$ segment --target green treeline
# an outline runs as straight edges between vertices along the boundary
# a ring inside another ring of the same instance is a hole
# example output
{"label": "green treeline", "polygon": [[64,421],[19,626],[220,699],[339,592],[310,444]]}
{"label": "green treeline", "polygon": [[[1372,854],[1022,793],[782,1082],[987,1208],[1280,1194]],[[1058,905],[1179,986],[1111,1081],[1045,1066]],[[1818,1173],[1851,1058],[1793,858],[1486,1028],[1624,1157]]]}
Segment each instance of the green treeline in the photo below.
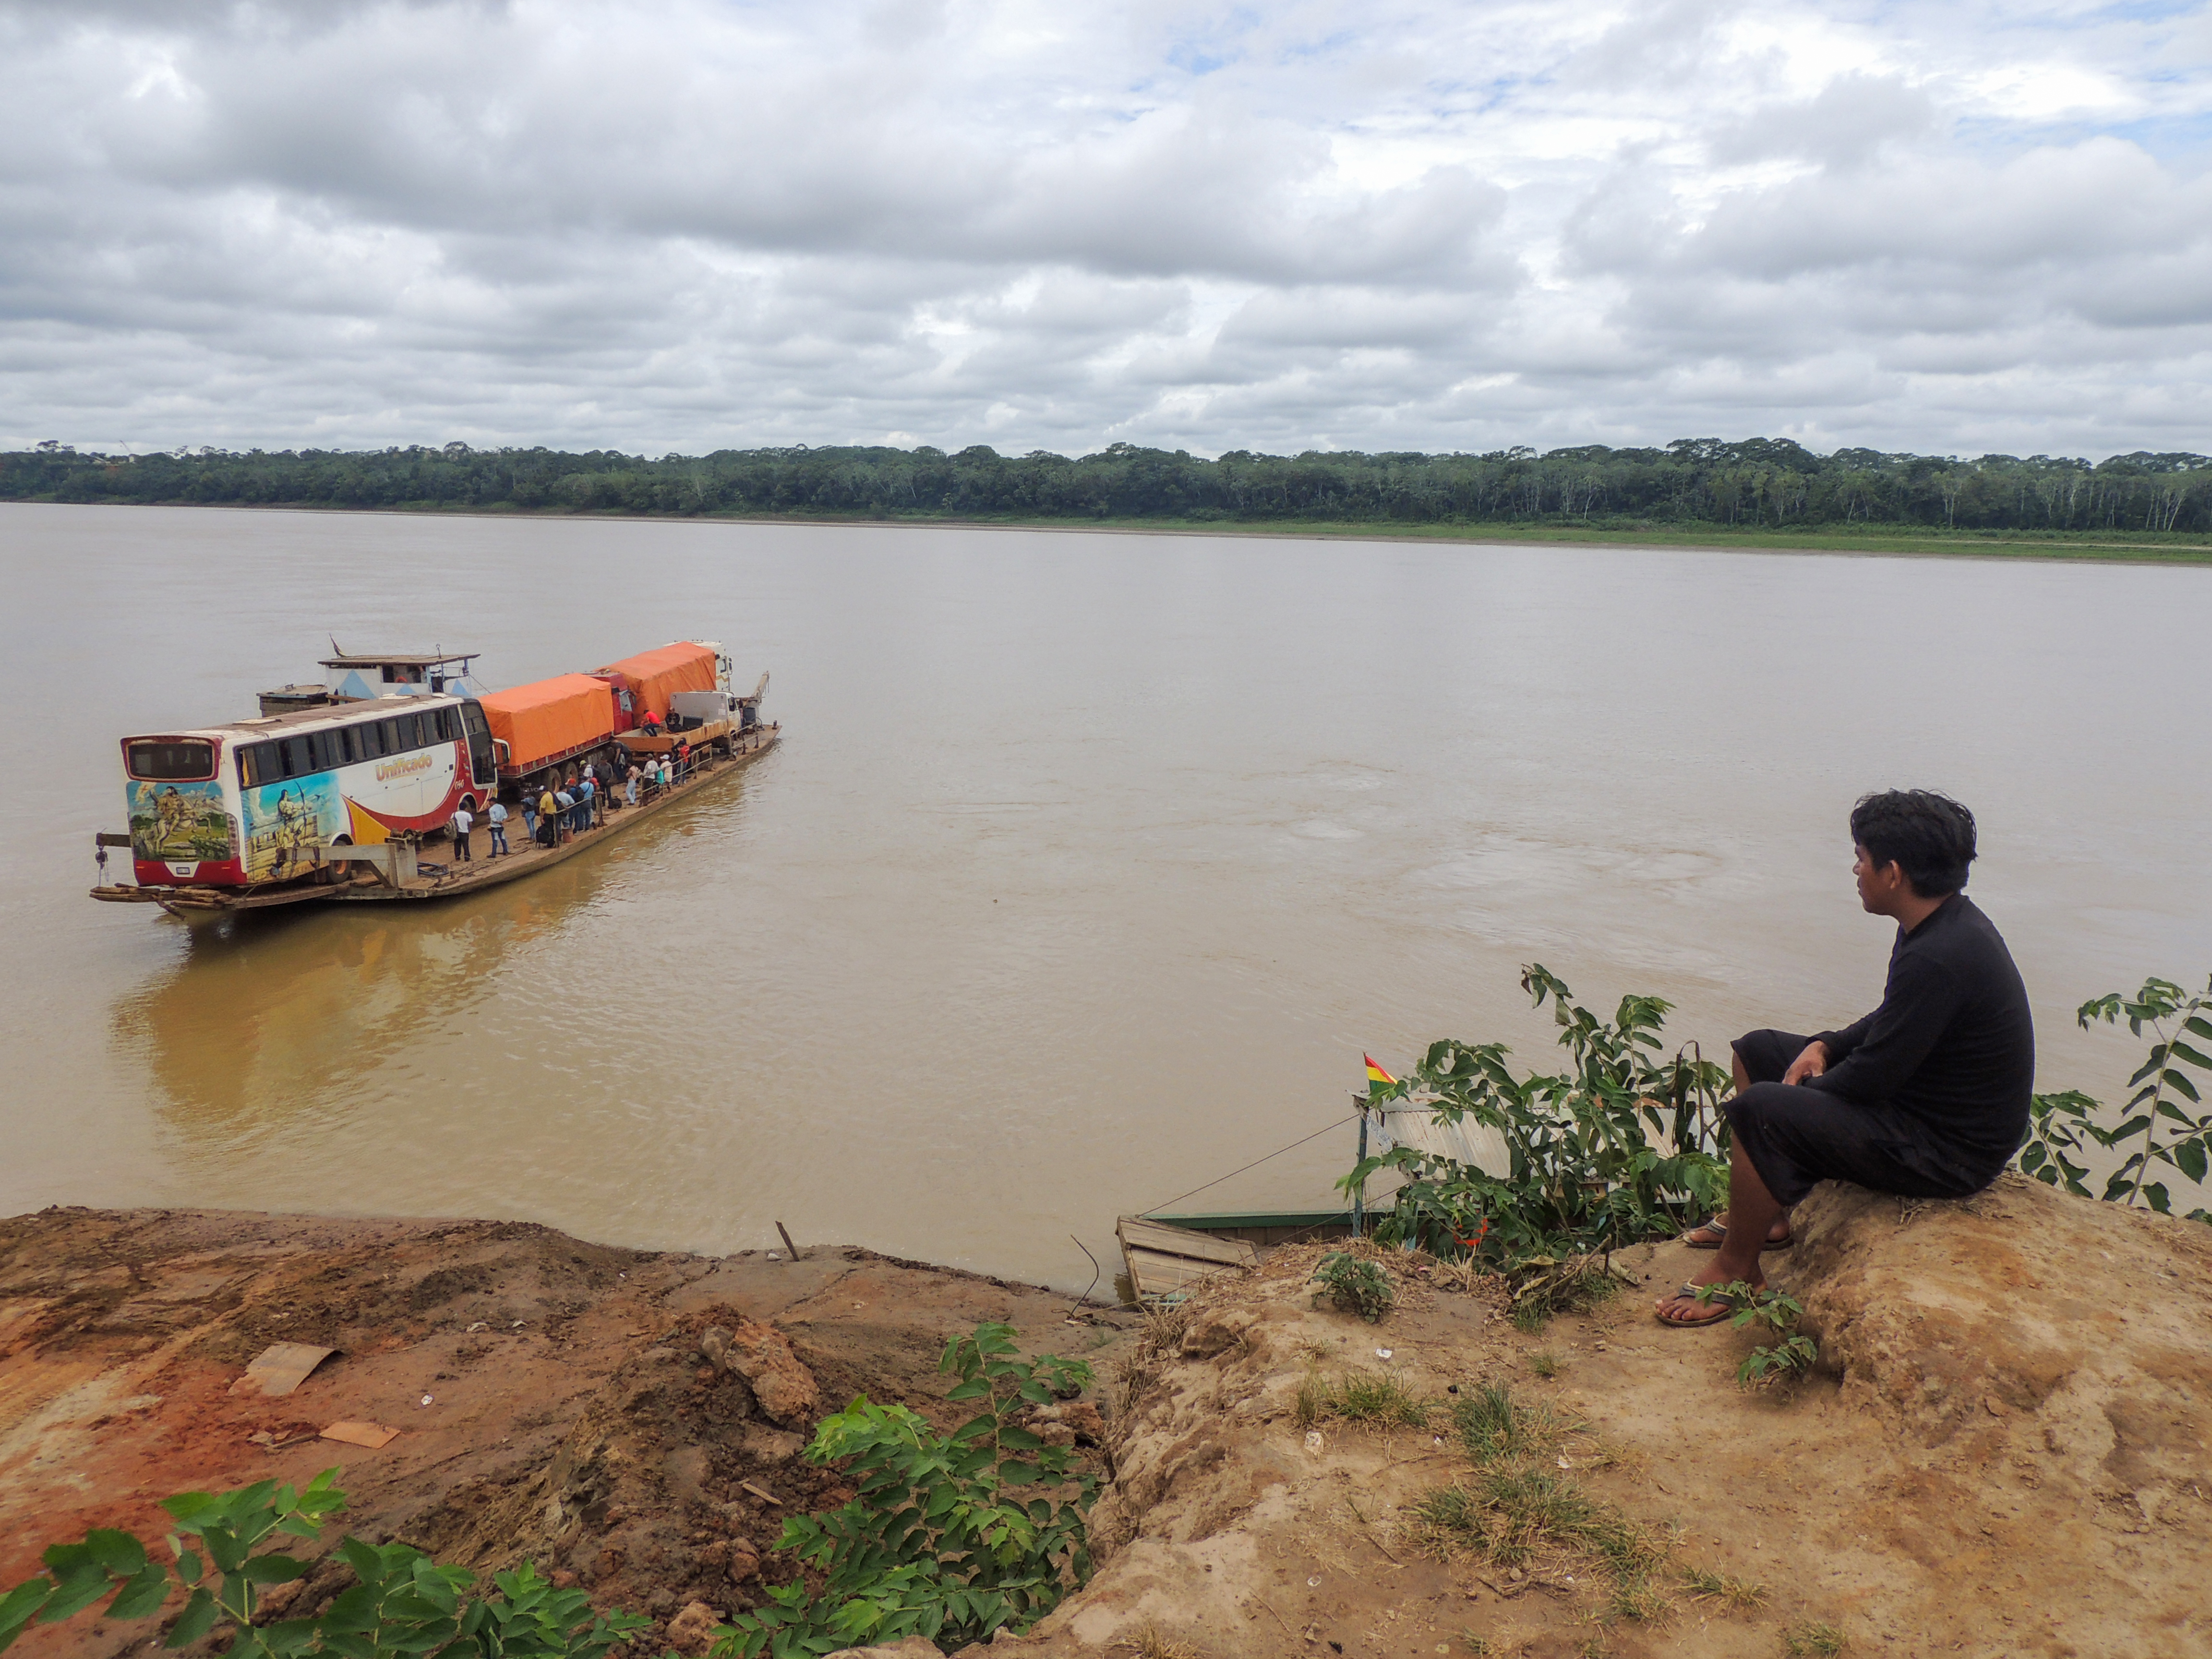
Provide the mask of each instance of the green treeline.
{"label": "green treeline", "polygon": [[1595,526],[1902,527],[1941,531],[2166,534],[2212,531],[2212,458],[2141,453],[2102,460],[1989,455],[1972,459],[1848,449],[1821,457],[1788,440],[1681,440],[1661,448],[1512,449],[1484,454],[1310,453],[1288,458],[1234,451],[1214,460],[1120,443],[1075,459],[1043,452],[1008,458],[988,448],[793,447],[649,459],[612,452],[407,447],[374,452],[177,453],[135,457],[82,453],[54,444],[0,456],[0,500],[600,512],[662,515],[769,515],[1106,520],[1567,525]]}

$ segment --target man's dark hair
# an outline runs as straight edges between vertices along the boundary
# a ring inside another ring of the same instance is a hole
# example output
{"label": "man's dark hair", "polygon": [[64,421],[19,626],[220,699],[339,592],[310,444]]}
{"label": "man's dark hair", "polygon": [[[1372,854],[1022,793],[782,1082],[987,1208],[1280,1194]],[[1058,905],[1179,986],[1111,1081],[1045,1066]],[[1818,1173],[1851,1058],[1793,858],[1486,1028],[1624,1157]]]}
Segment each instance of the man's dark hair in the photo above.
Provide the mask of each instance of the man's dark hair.
{"label": "man's dark hair", "polygon": [[1916,894],[1923,898],[1943,896],[1960,891],[1966,884],[1969,865],[1977,855],[1975,820],[1968,808],[1948,797],[1928,790],[1872,793],[1859,799],[1850,816],[1850,826],[1854,841],[1872,856],[1877,869],[1893,862],[1901,866]]}

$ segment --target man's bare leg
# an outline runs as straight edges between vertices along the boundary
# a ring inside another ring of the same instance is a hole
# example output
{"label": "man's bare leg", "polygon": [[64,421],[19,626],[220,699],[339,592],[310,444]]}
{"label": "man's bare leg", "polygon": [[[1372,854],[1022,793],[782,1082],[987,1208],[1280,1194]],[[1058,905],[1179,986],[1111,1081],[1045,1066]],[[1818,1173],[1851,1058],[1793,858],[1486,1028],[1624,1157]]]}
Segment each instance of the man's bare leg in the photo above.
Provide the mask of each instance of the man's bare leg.
{"label": "man's bare leg", "polygon": [[[1693,1275],[1689,1282],[1694,1285],[1726,1285],[1741,1280],[1757,1289],[1765,1285],[1759,1258],[1762,1243],[1784,1208],[1771,1194],[1739,1140],[1732,1148],[1729,1216],[1734,1218],[1711,1263]],[[1693,1299],[1668,1295],[1656,1304],[1662,1320],[1686,1321],[1705,1315],[1705,1310]]]}
{"label": "man's bare leg", "polygon": [[[1731,1053],[1734,1089],[1739,1096],[1751,1086],[1740,1054]],[[1767,1241],[1778,1243],[1789,1237],[1786,1211],[1778,1214],[1766,1233]],[[1730,1223],[1733,1208],[1714,1216],[1708,1222],[1691,1230],[1684,1237],[1692,1239],[1710,1227],[1717,1226],[1724,1230]]]}

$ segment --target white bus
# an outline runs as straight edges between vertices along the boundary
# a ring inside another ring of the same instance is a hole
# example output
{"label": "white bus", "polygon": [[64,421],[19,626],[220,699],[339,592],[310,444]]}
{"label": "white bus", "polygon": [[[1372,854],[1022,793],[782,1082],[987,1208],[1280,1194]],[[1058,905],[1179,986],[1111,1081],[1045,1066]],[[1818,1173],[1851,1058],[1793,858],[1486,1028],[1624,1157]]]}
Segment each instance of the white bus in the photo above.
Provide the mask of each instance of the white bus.
{"label": "white bus", "polygon": [[483,711],[472,697],[433,695],[343,702],[210,728],[126,738],[122,741],[135,877],[140,886],[245,885],[293,879],[313,867],[299,854],[317,846],[380,844],[396,833],[440,830],[459,805],[474,810],[497,792],[491,739]]}

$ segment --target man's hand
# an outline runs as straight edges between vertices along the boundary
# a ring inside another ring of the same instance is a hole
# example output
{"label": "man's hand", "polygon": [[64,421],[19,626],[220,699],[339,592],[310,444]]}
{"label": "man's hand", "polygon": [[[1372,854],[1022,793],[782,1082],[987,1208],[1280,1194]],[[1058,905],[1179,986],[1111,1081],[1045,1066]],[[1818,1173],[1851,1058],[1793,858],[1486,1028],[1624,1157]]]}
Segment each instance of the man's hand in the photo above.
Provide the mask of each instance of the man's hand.
{"label": "man's hand", "polygon": [[1815,1040],[1808,1044],[1791,1063],[1786,1071],[1782,1080],[1785,1085],[1798,1085],[1809,1079],[1823,1075],[1827,1068],[1829,1056],[1824,1042]]}

